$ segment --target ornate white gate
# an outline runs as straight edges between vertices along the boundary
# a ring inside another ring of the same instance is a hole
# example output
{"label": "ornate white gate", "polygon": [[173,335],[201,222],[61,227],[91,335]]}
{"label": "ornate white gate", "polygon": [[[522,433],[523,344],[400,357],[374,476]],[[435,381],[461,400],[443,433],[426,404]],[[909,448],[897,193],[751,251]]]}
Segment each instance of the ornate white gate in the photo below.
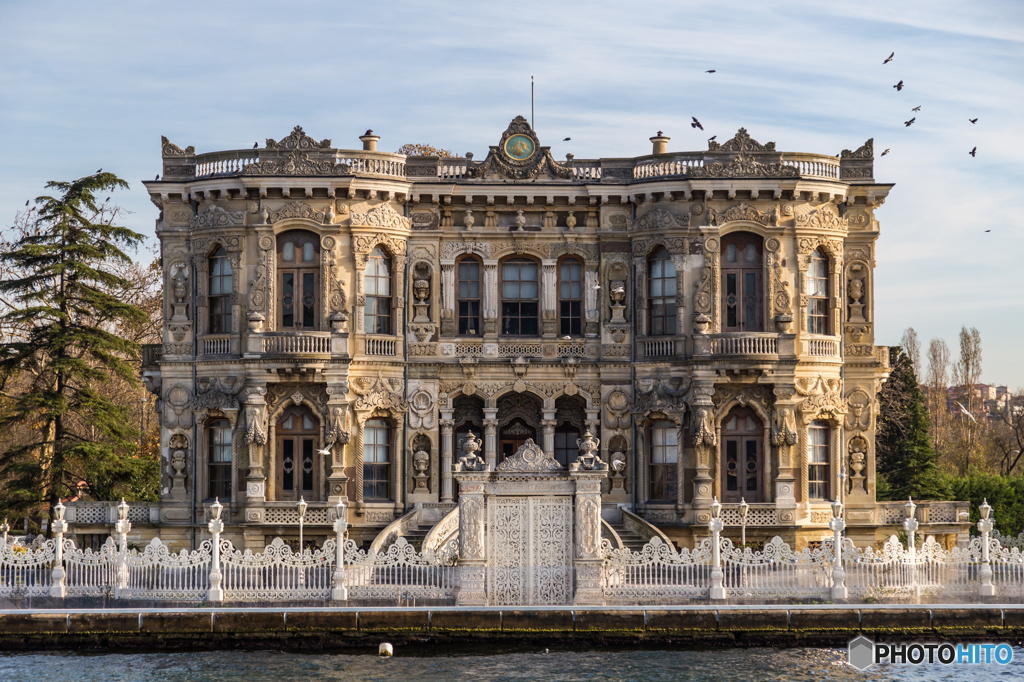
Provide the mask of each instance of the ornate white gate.
{"label": "ornate white gate", "polygon": [[495,496],[488,499],[488,519],[489,561],[487,587],[489,605],[552,605],[569,604],[572,600],[572,530],[573,518],[571,497],[513,497]]}

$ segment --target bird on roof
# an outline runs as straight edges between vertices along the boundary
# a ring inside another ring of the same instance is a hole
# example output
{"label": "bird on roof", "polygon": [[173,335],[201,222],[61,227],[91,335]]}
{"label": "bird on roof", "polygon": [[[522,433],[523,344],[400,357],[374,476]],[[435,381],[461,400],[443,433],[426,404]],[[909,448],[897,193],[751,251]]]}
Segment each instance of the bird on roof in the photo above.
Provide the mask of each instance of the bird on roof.
{"label": "bird on roof", "polygon": [[690,117],[692,118],[691,127],[694,128],[698,128],[702,130],[703,132],[703,127],[699,121],[696,117]]}
{"label": "bird on roof", "polygon": [[258,142],[254,142],[253,150],[258,148]]}
{"label": "bird on roof", "polygon": [[572,140],[571,139],[571,137],[567,137],[563,139],[563,142]]}
{"label": "bird on roof", "polygon": [[913,112],[917,112],[921,110],[921,106],[916,106],[918,107],[913,108],[912,111]]}
{"label": "bird on roof", "polygon": [[98,174],[102,172],[102,168],[101,168],[96,171],[96,174]]}
{"label": "bird on roof", "polygon": [[717,136],[718,135],[713,135],[712,137],[708,139],[708,141],[709,143],[715,140]]}
{"label": "bird on roof", "polygon": [[969,153],[972,157],[976,157],[976,151],[977,147],[975,146]]}
{"label": "bird on roof", "polygon": [[158,173],[153,180],[158,181],[160,177]]}
{"label": "bird on roof", "polygon": [[372,129],[368,129],[364,135],[367,136],[372,135],[373,133]]}
{"label": "bird on roof", "polygon": [[714,73],[717,71],[713,69],[710,70],[707,70],[706,73]]}
{"label": "bird on roof", "polygon": [[899,91],[901,91],[903,87],[903,82],[902,80],[892,87],[896,88]]}
{"label": "bird on roof", "polygon": [[894,50],[883,62],[883,64],[885,64],[893,60],[894,56]]}
{"label": "bird on roof", "polygon": [[888,148],[884,150],[880,156],[884,156],[886,155],[891,151]]}
{"label": "bird on roof", "polygon": [[954,401],[958,406],[963,414],[970,418],[973,422],[977,423],[976,419],[959,401]]}
{"label": "bird on roof", "polygon": [[976,124],[976,123],[978,120],[978,118],[973,118],[975,119],[969,119],[969,120],[972,124]]}
{"label": "bird on roof", "polygon": [[916,117],[913,118],[909,120],[910,121],[905,122],[905,126],[908,127],[912,125],[915,122],[916,118]]}

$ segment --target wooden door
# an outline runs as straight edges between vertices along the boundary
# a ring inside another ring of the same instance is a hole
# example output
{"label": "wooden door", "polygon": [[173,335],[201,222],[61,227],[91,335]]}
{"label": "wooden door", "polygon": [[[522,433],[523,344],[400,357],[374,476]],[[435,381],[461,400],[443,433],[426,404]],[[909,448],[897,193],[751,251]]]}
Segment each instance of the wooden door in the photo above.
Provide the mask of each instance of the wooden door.
{"label": "wooden door", "polygon": [[[520,418],[516,418],[500,429],[499,436],[498,462],[503,461],[507,457],[512,455],[525,443],[527,439],[532,439],[537,443],[536,430]],[[542,448],[544,444],[538,443]]]}
{"label": "wooden door", "polygon": [[722,423],[722,453],[721,476],[722,502],[737,503],[742,499],[749,503],[760,502],[766,500],[763,488],[763,449],[764,431],[762,423],[755,413],[749,407],[737,407],[732,410]]}
{"label": "wooden door", "polygon": [[281,501],[297,501],[302,497],[307,501],[316,500],[320,481],[317,451],[320,447],[318,421],[308,408],[292,406],[284,411],[276,425],[276,500]]}

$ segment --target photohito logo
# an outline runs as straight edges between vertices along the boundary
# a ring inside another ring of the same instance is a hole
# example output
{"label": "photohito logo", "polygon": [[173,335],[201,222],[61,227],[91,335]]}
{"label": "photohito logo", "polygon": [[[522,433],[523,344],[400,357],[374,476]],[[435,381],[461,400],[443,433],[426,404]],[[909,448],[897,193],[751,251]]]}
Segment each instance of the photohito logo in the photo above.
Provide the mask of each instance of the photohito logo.
{"label": "photohito logo", "polygon": [[1007,644],[977,643],[973,644],[933,643],[886,644],[877,643],[861,635],[848,644],[848,661],[850,665],[862,671],[876,663],[909,664],[939,663],[944,665],[959,664],[1009,664],[1013,657],[1013,649]]}

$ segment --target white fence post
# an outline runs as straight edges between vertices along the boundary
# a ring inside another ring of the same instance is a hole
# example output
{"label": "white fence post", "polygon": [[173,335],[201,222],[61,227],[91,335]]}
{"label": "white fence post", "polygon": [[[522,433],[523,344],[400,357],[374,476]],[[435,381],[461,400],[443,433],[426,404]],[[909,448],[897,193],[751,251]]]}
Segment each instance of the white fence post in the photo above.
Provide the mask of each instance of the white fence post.
{"label": "white fence post", "polygon": [[221,586],[222,578],[220,563],[220,537],[224,527],[221,517],[223,506],[219,502],[219,498],[215,498],[215,502],[211,507],[213,517],[208,525],[208,529],[212,536],[212,560],[209,581],[210,586],[208,591],[207,600],[211,602],[224,602],[224,592]]}
{"label": "white fence post", "polygon": [[347,601],[348,597],[344,564],[344,556],[345,534],[347,530],[347,509],[343,501],[339,500],[335,507],[335,513],[334,530],[336,534],[336,563],[333,575],[333,584],[330,599],[338,601]]}
{"label": "white fence post", "polygon": [[711,585],[709,594],[710,600],[726,600],[726,592],[723,582],[724,574],[722,569],[720,539],[720,533],[724,525],[720,517],[722,504],[715,498],[710,506],[712,517],[709,523],[709,528],[712,533],[713,566],[711,574]]}
{"label": "white fence post", "polygon": [[847,599],[848,591],[845,582],[845,574],[842,561],[842,535],[845,525],[842,515],[843,504],[837,498],[832,504],[833,517],[829,524],[834,536],[834,556],[832,576],[833,582],[831,590],[832,600]]}
{"label": "white fence post", "polygon": [[992,582],[993,573],[990,562],[990,536],[993,526],[993,522],[990,518],[991,507],[987,503],[987,497],[979,508],[981,518],[976,526],[982,534],[982,565],[980,571],[981,583],[979,587],[979,596],[995,596],[995,588]]}
{"label": "white fence post", "polygon": [[915,533],[919,524],[915,517],[916,506],[910,497],[905,507],[907,516],[904,522],[904,528],[907,534],[910,588],[915,597],[919,596],[919,590],[917,578],[916,547]]}
{"label": "white fence post", "polygon": [[6,517],[5,517],[3,522],[0,526],[0,532],[2,535],[3,544],[7,544],[8,538],[8,534],[10,530],[10,526]]}
{"label": "white fence post", "polygon": [[118,520],[115,525],[115,531],[119,538],[119,549],[117,561],[115,592],[115,598],[121,598],[123,593],[127,590],[128,575],[127,560],[126,556],[127,552],[127,535],[131,528],[131,524],[128,518],[129,507],[123,498],[121,502],[117,507]]}
{"label": "white fence post", "polygon": [[64,517],[66,508],[59,502],[54,508],[56,519],[53,524],[53,530],[55,534],[55,559],[51,582],[50,597],[64,598],[67,596],[67,590],[65,574],[63,566],[63,537],[68,528],[68,524]]}

